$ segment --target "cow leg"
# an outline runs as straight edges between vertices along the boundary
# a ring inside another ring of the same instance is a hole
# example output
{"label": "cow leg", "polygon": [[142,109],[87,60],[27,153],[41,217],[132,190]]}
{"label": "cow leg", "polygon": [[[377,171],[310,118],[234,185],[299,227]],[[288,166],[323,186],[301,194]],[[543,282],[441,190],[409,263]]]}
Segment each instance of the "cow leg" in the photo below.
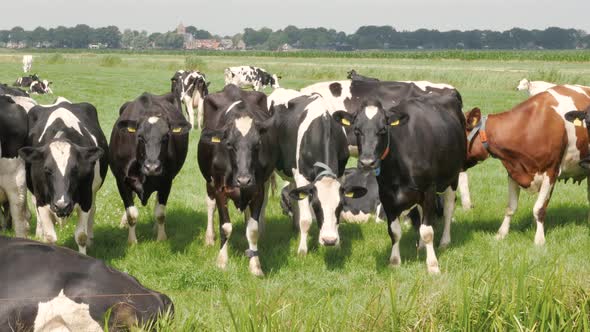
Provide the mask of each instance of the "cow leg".
{"label": "cow leg", "polygon": [[42,239],[44,235],[43,234],[42,224],[40,221],[39,213],[37,208],[37,204],[35,195],[31,194],[31,202],[34,207],[35,207],[36,219],[36,224],[35,237],[39,239]]}
{"label": "cow leg", "polygon": [[467,172],[460,172],[459,175],[458,185],[461,198],[462,208],[465,210],[469,210],[473,207],[472,206],[470,195],[468,177]]}
{"label": "cow leg", "polygon": [[92,246],[92,245],[94,238],[94,234],[93,230],[95,213],[96,211],[96,193],[93,193],[92,205],[90,211],[89,210],[88,223],[87,231],[88,237],[87,242],[87,246]]}
{"label": "cow leg", "polygon": [[220,229],[220,240],[221,248],[218,255],[217,262],[217,266],[222,269],[226,268],[228,260],[228,244],[232,231],[232,227],[227,206],[227,198],[221,189],[216,191],[216,196],[215,200],[216,202],[219,215]]}
{"label": "cow leg", "polygon": [[165,231],[166,211],[166,206],[169,195],[171,190],[172,182],[170,181],[163,189],[158,191],[157,196],[157,202],[154,209],[154,213],[157,224],[157,241],[163,241],[167,240],[167,236]]}
{"label": "cow leg", "polygon": [[259,259],[258,252],[259,228],[261,217],[263,212],[266,193],[262,191],[253,199],[249,206],[251,213],[250,217],[246,223],[246,235],[249,247],[246,253],[249,259],[249,268],[251,273],[255,276],[261,277],[264,276]]}
{"label": "cow leg", "polygon": [[198,129],[201,130],[203,125],[203,114],[204,102],[203,98],[200,98],[198,103],[197,110],[197,119]]}
{"label": "cow leg", "polygon": [[[300,233],[300,241],[298,249],[298,255],[306,255],[308,251],[307,240],[310,227],[311,229],[312,219],[311,208],[308,197],[292,203],[297,204],[298,208],[297,214],[293,214],[297,216],[297,223],[299,227]],[[296,170],[294,172],[295,187],[297,188],[305,186],[310,183]]]}
{"label": "cow leg", "polygon": [[78,207],[78,223],[75,232],[75,240],[78,245],[79,252],[86,255],[87,251],[88,229],[90,210],[84,212],[82,208]]}
{"label": "cow leg", "polygon": [[215,234],[213,229],[214,219],[214,215],[216,207],[216,203],[215,198],[211,196],[209,192],[209,188],[206,196],[207,214],[207,227],[205,237],[205,244],[208,246],[213,246],[215,239]]}
{"label": "cow leg", "polygon": [[37,207],[37,223],[41,225],[41,231],[42,235],[41,240],[48,243],[55,243],[57,240],[57,236],[54,228],[53,221],[53,214],[50,209],[49,205]]}
{"label": "cow leg", "polygon": [[24,190],[11,190],[7,195],[9,206],[9,211],[12,218],[14,230],[17,237],[26,238],[27,234],[28,225],[25,217],[26,213],[26,188],[21,188]]}
{"label": "cow leg", "polygon": [[264,233],[265,225],[266,207],[268,203],[268,199],[269,195],[271,181],[270,179],[265,183],[264,188],[264,196],[261,209],[259,221],[259,232],[260,234]]}
{"label": "cow leg", "polygon": [[520,191],[520,187],[518,183],[509,176],[508,179],[508,205],[506,209],[505,216],[501,226],[497,232],[496,239],[500,240],[505,238],[509,231],[512,217],[516,211],[518,207],[518,203]]}
{"label": "cow leg", "polygon": [[537,227],[534,241],[536,245],[541,246],[545,244],[544,223],[547,205],[548,205],[554,186],[554,182],[548,175],[544,175],[538,198],[537,199],[533,208],[533,212],[535,219]]}
{"label": "cow leg", "polygon": [[[587,199],[590,204],[590,177],[588,178],[587,179]],[[590,224],[590,210],[588,213],[587,220]]]}
{"label": "cow leg", "polygon": [[185,97],[184,100],[189,119],[189,123],[191,124],[191,128],[194,128],[194,112],[192,98],[188,97]]}
{"label": "cow leg", "polygon": [[426,250],[426,261],[428,272],[431,274],[439,274],[440,272],[436,255],[433,244],[434,240],[434,230],[431,225],[434,220],[436,194],[433,189],[425,193],[425,198],[423,204],[423,210],[424,214],[422,219],[422,223],[419,230],[421,239],[424,243]]}
{"label": "cow leg", "polygon": [[[392,246],[391,252],[389,260],[389,264],[394,267],[401,265],[401,258],[399,245],[402,235],[402,230],[400,222],[399,217],[402,211],[397,210],[394,204],[383,204],[382,207],[383,208],[388,221],[387,226],[388,224],[387,230],[391,240]],[[393,193],[388,191],[380,191],[380,201],[394,202],[393,197]]]}
{"label": "cow leg", "polygon": [[455,202],[456,194],[454,190],[449,186],[443,194],[444,210],[444,228],[441,240],[439,246],[441,248],[446,248],[450,244],[451,240],[451,226],[453,215],[455,208]]}

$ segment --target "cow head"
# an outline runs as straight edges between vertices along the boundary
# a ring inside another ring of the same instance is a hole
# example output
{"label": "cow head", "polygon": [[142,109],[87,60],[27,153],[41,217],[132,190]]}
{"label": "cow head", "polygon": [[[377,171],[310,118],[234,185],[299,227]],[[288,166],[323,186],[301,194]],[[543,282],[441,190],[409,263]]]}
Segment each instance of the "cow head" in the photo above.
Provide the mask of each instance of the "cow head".
{"label": "cow head", "polygon": [[358,163],[358,168],[369,169],[377,169],[380,165],[380,161],[384,159],[389,152],[389,146],[390,140],[389,133],[389,129],[406,123],[408,116],[404,113],[399,113],[392,111],[385,112],[382,107],[381,103],[377,100],[367,100],[362,103],[360,110],[357,114],[352,114],[345,111],[338,111],[333,114],[334,119],[346,127],[353,127],[353,132],[356,137],[359,154]]}
{"label": "cow head", "polygon": [[117,123],[117,130],[121,130],[136,136],[136,160],[143,175],[148,176],[158,176],[162,174],[166,167],[165,162],[167,158],[169,139],[174,135],[185,135],[191,130],[191,125],[187,121],[183,120],[173,122],[161,116],[151,116],[136,120],[122,120]]}
{"label": "cow head", "polygon": [[69,216],[74,208],[74,199],[78,198],[78,189],[92,184],[88,179],[94,171],[95,162],[101,158],[104,152],[100,147],[81,147],[67,140],[57,139],[44,146],[36,147],[24,147],[19,150],[19,156],[31,165],[31,177],[33,181],[33,187],[46,186],[45,191],[49,196],[42,198],[50,205],[50,209],[60,218]]}
{"label": "cow head", "polygon": [[521,91],[528,90],[530,86],[530,83],[528,79],[524,78],[519,83],[519,84],[516,89],[519,91]]}
{"label": "cow head", "polygon": [[220,129],[204,129],[201,135],[201,140],[213,144],[217,145],[225,152],[229,159],[233,175],[233,179],[230,180],[232,186],[243,188],[252,187],[256,185],[256,171],[261,168],[261,161],[263,157],[259,153],[261,148],[262,138],[272,124],[272,118],[263,122],[259,122],[252,118],[249,104],[241,100],[235,102],[228,107],[226,111],[226,123],[224,127]]}
{"label": "cow head", "polygon": [[41,81],[37,80],[31,83],[30,88],[29,88],[32,93],[40,94],[44,94],[48,93],[51,94],[53,93],[50,87],[49,86],[52,82],[45,80]]}
{"label": "cow head", "polygon": [[320,228],[319,239],[320,245],[331,246],[339,244],[340,240],[338,230],[339,221],[345,198],[359,198],[363,196],[367,193],[367,188],[349,185],[344,185],[337,179],[335,174],[326,166],[316,162],[316,166],[323,170],[317,174],[316,179],[311,183],[305,186],[294,189],[289,194],[291,198],[296,200],[309,199]]}
{"label": "cow head", "polygon": [[489,153],[482,143],[479,131],[480,126],[482,117],[480,109],[477,107],[466,113],[465,112],[466,123],[467,149],[467,154],[465,166],[468,168],[475,166],[477,163],[486,159],[489,157]]}
{"label": "cow head", "polygon": [[271,87],[274,89],[280,88],[279,82],[279,78],[283,78],[281,77],[280,77],[275,74],[273,74],[271,78],[270,84],[271,82]]}
{"label": "cow head", "polygon": [[353,69],[351,69],[351,70],[347,72],[347,79],[351,79],[352,81],[353,77],[354,77],[358,75],[356,71]]}
{"label": "cow head", "polygon": [[[566,120],[573,123],[577,126],[582,126],[582,122],[584,124],[590,137],[590,107],[583,111],[571,111],[565,114],[564,116]],[[589,157],[582,159],[579,163],[580,166],[586,169],[590,169],[590,158]]]}

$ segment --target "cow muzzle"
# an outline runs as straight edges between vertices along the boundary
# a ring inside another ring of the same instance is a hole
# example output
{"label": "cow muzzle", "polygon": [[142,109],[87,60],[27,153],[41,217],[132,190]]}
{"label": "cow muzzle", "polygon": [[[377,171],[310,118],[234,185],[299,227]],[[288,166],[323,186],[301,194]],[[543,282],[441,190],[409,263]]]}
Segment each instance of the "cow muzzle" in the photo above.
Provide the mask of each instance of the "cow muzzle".
{"label": "cow muzzle", "polygon": [[73,210],[73,206],[72,202],[68,200],[60,199],[52,204],[51,207],[52,212],[54,212],[59,218],[63,218],[67,217],[71,214]]}
{"label": "cow muzzle", "polygon": [[378,164],[378,163],[377,159],[371,158],[364,158],[358,160],[358,167],[362,169],[371,170],[377,168]]}
{"label": "cow muzzle", "polygon": [[160,161],[145,161],[142,168],[142,173],[147,176],[157,176],[162,174],[162,165]]}
{"label": "cow muzzle", "polygon": [[242,188],[245,187],[251,186],[253,183],[252,177],[248,175],[242,175],[236,177],[236,182],[238,186]]}

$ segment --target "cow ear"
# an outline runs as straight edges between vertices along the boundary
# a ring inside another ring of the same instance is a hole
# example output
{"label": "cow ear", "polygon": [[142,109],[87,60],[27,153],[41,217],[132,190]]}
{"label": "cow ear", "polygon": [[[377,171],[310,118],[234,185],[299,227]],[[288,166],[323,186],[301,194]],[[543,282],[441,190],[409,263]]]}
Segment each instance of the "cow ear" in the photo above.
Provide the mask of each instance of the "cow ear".
{"label": "cow ear", "polygon": [[44,160],[43,154],[40,148],[26,147],[22,147],[24,148],[19,149],[18,153],[20,157],[24,160],[29,163],[31,163]]}
{"label": "cow ear", "polygon": [[481,120],[481,113],[480,109],[476,107],[477,108],[474,108],[470,111],[465,114],[466,120],[466,129],[468,130],[472,130]]}
{"label": "cow ear", "polygon": [[386,114],[386,120],[388,125],[392,127],[395,127],[406,124],[408,122],[409,118],[408,114],[399,112],[399,111],[392,109],[390,109]]}
{"label": "cow ear", "polygon": [[255,123],[255,125],[261,135],[266,133],[269,129],[273,127],[274,123],[274,116],[272,116],[272,117],[262,122],[259,122]]}
{"label": "cow ear", "polygon": [[104,154],[104,150],[102,148],[98,147],[91,147],[87,148],[80,148],[80,153],[83,160],[89,163],[92,163],[96,161],[101,158]]}
{"label": "cow ear", "polygon": [[368,191],[366,188],[358,186],[350,186],[352,187],[344,188],[344,196],[348,198],[358,198],[362,197],[366,195]]}
{"label": "cow ear", "polygon": [[224,138],[224,131],[220,130],[208,129],[203,129],[200,139],[201,140],[209,143],[218,144],[222,142]]}
{"label": "cow ear", "polygon": [[332,114],[332,116],[337,122],[346,127],[351,126],[354,120],[354,115],[351,114],[345,111],[337,111]]}
{"label": "cow ear", "polygon": [[289,194],[290,197],[295,200],[302,200],[309,197],[311,195],[313,188],[313,184],[311,184],[291,190]]}
{"label": "cow ear", "polygon": [[137,130],[137,121],[131,120],[121,120],[117,122],[117,129],[126,131],[129,133],[135,133]]}
{"label": "cow ear", "polygon": [[182,121],[180,122],[174,123],[170,123],[170,132],[175,135],[179,135],[186,134],[192,129],[192,127],[190,123],[186,121]]}
{"label": "cow ear", "polygon": [[567,112],[564,116],[567,121],[571,122],[575,125],[577,126],[581,126],[583,121],[586,119],[586,112],[582,111],[569,111],[571,112]]}

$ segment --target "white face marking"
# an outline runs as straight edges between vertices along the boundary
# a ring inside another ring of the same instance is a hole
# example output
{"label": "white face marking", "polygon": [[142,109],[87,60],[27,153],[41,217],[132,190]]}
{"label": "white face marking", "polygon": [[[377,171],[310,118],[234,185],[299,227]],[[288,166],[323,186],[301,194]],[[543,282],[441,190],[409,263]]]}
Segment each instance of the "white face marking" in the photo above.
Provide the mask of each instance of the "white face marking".
{"label": "white face marking", "polygon": [[336,239],[337,243],[339,241],[338,228],[336,213],[336,210],[340,203],[340,190],[341,186],[338,180],[330,177],[324,177],[314,183],[314,187],[316,188],[317,198],[321,204],[324,220],[320,232],[320,243],[324,243],[324,239]]}
{"label": "white face marking", "polygon": [[368,106],[366,107],[365,108],[365,114],[368,119],[372,119],[377,113],[378,112],[378,108],[375,106]]}
{"label": "white face marking", "polygon": [[158,122],[159,120],[159,118],[157,117],[153,117],[155,116],[148,118],[148,122],[151,124],[154,124]]}
{"label": "white face marking", "polygon": [[34,331],[67,331],[74,330],[78,331],[99,332],[103,330],[98,323],[91,318],[89,311],[89,305],[84,303],[76,303],[67,297],[62,290],[57,297],[47,302],[39,302],[37,315],[34,324]]}
{"label": "white face marking", "polygon": [[241,100],[240,100],[238,101],[237,101],[231,104],[228,108],[225,113],[226,113],[226,114],[230,112],[232,108],[236,106],[237,104],[241,103]]}
{"label": "white face marking", "polygon": [[71,152],[71,144],[61,141],[57,141],[49,144],[50,152],[62,176],[65,176],[65,174]]}
{"label": "white face marking", "polygon": [[238,130],[241,134],[242,136],[246,136],[247,134],[250,130],[251,129],[253,120],[249,116],[245,116],[235,120],[235,125]]}

